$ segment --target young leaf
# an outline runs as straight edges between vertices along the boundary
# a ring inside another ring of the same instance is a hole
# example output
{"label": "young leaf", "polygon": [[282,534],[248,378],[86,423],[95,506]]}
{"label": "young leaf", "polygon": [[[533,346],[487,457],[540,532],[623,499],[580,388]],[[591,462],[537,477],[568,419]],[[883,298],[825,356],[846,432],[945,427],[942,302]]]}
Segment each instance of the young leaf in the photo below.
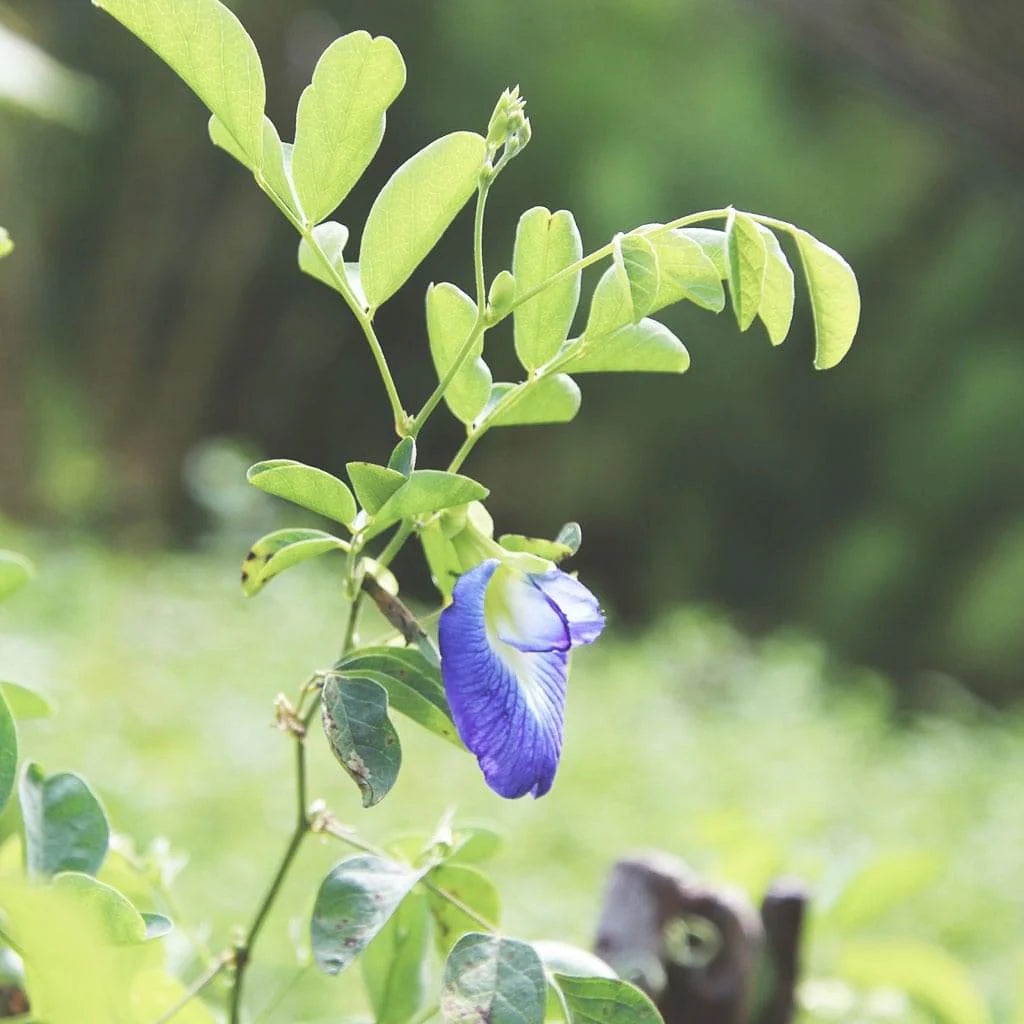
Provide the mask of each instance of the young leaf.
{"label": "young leaf", "polygon": [[[475,326],[477,317],[477,307],[470,297],[452,284],[443,283],[428,287],[426,298],[426,320],[431,353],[438,379],[443,379]],[[481,357],[483,349],[483,332],[479,333],[478,340],[445,391],[445,401],[456,418],[467,424],[473,421],[487,403],[492,381],[490,370]]]}
{"label": "young leaf", "polygon": [[325,679],[321,695],[322,721],[329,744],[336,758],[360,789],[364,808],[374,806],[385,797],[396,781],[401,763],[401,749],[399,739],[388,716],[388,698],[385,689],[372,679],[349,674],[343,677],[330,673]]}
{"label": "young leaf", "polygon": [[598,337],[609,334],[622,327],[633,322],[633,307],[628,276],[624,265],[621,260],[616,260],[602,275],[599,279],[591,299],[591,303],[584,335],[590,337]]}
{"label": "young leaf", "polygon": [[0,692],[0,812],[4,809],[14,787],[17,773],[18,753],[17,734],[14,719],[4,695]]}
{"label": "young leaf", "polygon": [[349,546],[346,542],[326,532],[314,529],[286,528],[266,535],[255,542],[242,563],[242,588],[246,596],[253,596],[272,578],[281,572],[299,563],[333,550],[347,551]]}
{"label": "young leaf", "polygon": [[[513,270],[515,295],[524,295],[582,257],[582,244],[578,228],[571,212],[563,210],[553,214],[545,207],[535,207],[525,212],[518,221],[513,252]],[[552,358],[568,335],[579,301],[581,272],[577,272],[540,292],[514,310],[514,343],[517,356],[526,370],[534,370]]]}
{"label": "young leaf", "polygon": [[263,156],[263,120],[265,100],[265,83],[263,70],[255,45],[235,15],[218,0],[118,0],[93,0],[95,5],[107,11],[146,44],[176,72],[219,120],[250,168],[261,168]]}
{"label": "young leaf", "polygon": [[758,225],[766,245],[766,259],[763,295],[758,315],[764,324],[773,345],[781,344],[787,335],[792,321],[795,297],[793,272],[775,234],[765,227]]}
{"label": "young leaf", "polygon": [[151,912],[142,912],[141,916],[145,927],[144,937],[146,941],[162,938],[170,934],[175,928],[170,918],[162,914]]}
{"label": "young leaf", "polygon": [[810,294],[816,334],[816,348],[814,364],[817,369],[828,369],[839,363],[851,346],[859,322],[860,300],[858,285],[853,271],[841,255],[806,232],[795,228],[793,234],[796,240]]}
{"label": "young leaf", "polygon": [[756,316],[761,305],[763,294],[766,258],[766,247],[764,238],[757,223],[745,214],[734,210],[729,213],[726,229],[725,251],[731,302],[741,331],[747,330]]}
{"label": "young leaf", "polygon": [[15,552],[0,549],[0,600],[3,600],[18,590],[32,578],[34,571],[32,564],[29,560]]}
{"label": "young leaf", "polygon": [[545,977],[539,957],[529,944],[512,939],[471,932],[462,937],[450,953],[445,966],[441,994],[441,1011],[444,1018],[452,1024],[543,1024],[545,1008]]}
{"label": "young leaf", "polygon": [[109,828],[106,816],[99,802],[84,780],[76,774],[60,773],[47,777],[38,765],[30,762],[24,766],[19,786],[19,796],[25,833],[25,856],[29,877],[49,877],[63,871],[76,871],[93,876],[99,869],[106,854],[109,838]]}
{"label": "young leaf", "polygon": [[426,895],[414,891],[408,895],[366,950],[362,958],[363,978],[373,1013],[375,1024],[408,1024],[424,1006],[428,977],[427,962],[430,945],[430,918]]}
{"label": "young leaf", "polygon": [[554,980],[563,997],[568,1013],[568,1024],[662,1024],[661,1015],[648,997],[636,987],[620,979],[594,976],[582,977],[556,973]]}
{"label": "young leaf", "polygon": [[568,546],[549,540],[541,538],[534,538],[519,534],[506,534],[498,537],[498,543],[507,550],[515,552],[525,552],[555,562],[559,562],[570,556],[572,552]]}
{"label": "young leaf", "polygon": [[36,692],[19,684],[3,680],[0,684],[0,693],[5,698],[9,711],[15,720],[22,720],[49,717],[53,712],[53,705],[47,698]]}
{"label": "young leaf", "polygon": [[328,221],[313,228],[312,235],[330,266],[325,266],[324,260],[304,239],[299,242],[298,263],[301,270],[342,295],[342,283],[354,297],[362,309],[368,306],[363,292],[358,263],[344,261],[343,250],[349,236],[348,228],[338,222]]}
{"label": "young leaf", "polygon": [[657,372],[682,373],[690,366],[689,354],[680,340],[659,322],[646,318],[635,324],[629,324],[610,334],[591,337],[585,335],[563,360],[559,360],[559,367],[571,373],[602,372]]}
{"label": "young leaf", "polygon": [[385,128],[386,111],[405,85],[406,69],[398,47],[387,37],[372,38],[366,31],[355,31],[336,40],[324,51],[314,70],[311,84],[303,91],[298,104],[292,170],[296,193],[309,223],[318,223],[338,206],[364,172],[379,147]]}
{"label": "young leaf", "polygon": [[381,507],[407,480],[403,474],[393,469],[366,462],[350,462],[345,465],[357,499],[368,514],[374,515]]}
{"label": "young leaf", "polygon": [[361,675],[378,682],[387,692],[390,706],[435,734],[464,749],[455,729],[439,672],[417,649],[398,647],[373,647],[358,650],[342,659],[335,667],[340,673]]}
{"label": "young leaf", "polygon": [[639,235],[626,235],[620,240],[616,256],[620,255],[629,285],[633,322],[637,324],[651,309],[659,289],[660,277],[658,256],[655,248],[649,240]]}
{"label": "young leaf", "polygon": [[326,973],[336,974],[347,967],[362,952],[388,921],[419,879],[420,873],[405,865],[373,855],[361,854],[342,861],[329,872],[318,890],[311,919],[310,930],[311,947],[316,964]]}
{"label": "young leaf", "polygon": [[[542,378],[525,390],[515,403],[498,414],[491,422],[492,426],[507,426],[567,422],[571,421],[580,409],[581,395],[578,385],[566,374],[559,373]],[[494,385],[487,407],[495,406],[515,385],[504,383]]]}
{"label": "young leaf", "polygon": [[575,555],[579,550],[582,543],[582,530],[580,524],[576,522],[571,521],[564,524],[555,538],[555,543],[563,545],[570,549],[570,555]]}
{"label": "young leaf", "polygon": [[720,274],[711,258],[700,244],[682,231],[672,231],[653,236],[650,240],[657,253],[660,273],[658,290],[650,309],[650,313],[683,300],[688,300],[705,309],[718,313],[724,309],[725,295]]}
{"label": "young leaf", "polygon": [[400,473],[404,476],[409,477],[415,468],[416,460],[416,443],[414,438],[409,435],[401,439],[393,450],[388,462],[387,468]]}
{"label": "young leaf", "polygon": [[367,532],[367,537],[372,537],[399,520],[412,516],[429,514],[447,508],[486,498],[489,493],[487,488],[467,476],[436,470],[414,470],[373,515],[373,525]]}
{"label": "young leaf", "polygon": [[435,938],[442,957],[446,957],[455,944],[464,934],[479,929],[479,921],[461,908],[465,907],[494,926],[500,923],[501,902],[497,888],[489,878],[478,870],[463,864],[441,864],[429,873],[429,881],[446,895],[429,889],[429,905],[435,924]]}
{"label": "young leaf", "polygon": [[725,281],[728,277],[728,270],[725,253],[725,231],[718,229],[692,227],[679,229],[675,233],[694,241],[701,246],[704,253],[711,261],[720,279]]}
{"label": "young leaf", "polygon": [[341,480],[322,470],[288,459],[275,459],[254,464],[247,472],[247,481],[259,489],[346,525],[351,529],[357,510],[356,503],[351,491]]}
{"label": "young leaf", "polygon": [[363,287],[370,307],[376,309],[401,286],[430,251],[476,189],[486,153],[485,139],[473,132],[455,132],[436,140],[400,166],[386,184],[372,205],[363,234],[359,260]]}

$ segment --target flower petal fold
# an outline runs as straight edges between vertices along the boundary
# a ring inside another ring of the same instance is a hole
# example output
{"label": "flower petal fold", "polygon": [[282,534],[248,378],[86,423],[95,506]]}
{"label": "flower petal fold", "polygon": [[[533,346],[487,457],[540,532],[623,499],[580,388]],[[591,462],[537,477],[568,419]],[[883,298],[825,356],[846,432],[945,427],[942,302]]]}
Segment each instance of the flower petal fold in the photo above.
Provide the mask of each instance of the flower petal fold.
{"label": "flower petal fold", "polygon": [[555,568],[550,572],[532,577],[533,582],[545,595],[552,604],[559,608],[568,623],[571,645],[575,647],[593,642],[604,629],[605,619],[596,597],[575,578]]}

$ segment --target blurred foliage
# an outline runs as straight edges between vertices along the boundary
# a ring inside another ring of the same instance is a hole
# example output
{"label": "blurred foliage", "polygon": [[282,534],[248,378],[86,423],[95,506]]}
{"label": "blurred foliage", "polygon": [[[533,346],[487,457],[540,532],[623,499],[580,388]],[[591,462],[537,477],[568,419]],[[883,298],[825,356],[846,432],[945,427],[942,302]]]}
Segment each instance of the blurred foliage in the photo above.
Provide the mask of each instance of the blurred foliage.
{"label": "blurred foliage", "polygon": [[[801,224],[848,255],[861,280],[865,313],[857,345],[839,370],[815,376],[807,311],[783,351],[692,309],[668,318],[695,361],[685,379],[593,380],[574,428],[512,430],[485,445],[468,471],[490,484],[498,529],[546,536],[564,519],[585,519],[589,576],[622,618],[640,621],[667,603],[700,598],[736,607],[753,628],[799,620],[849,657],[879,664],[928,692],[939,667],[994,697],[1011,697],[1024,647],[1018,612],[1024,597],[1024,344],[1014,301],[1024,159],[1021,70],[1008,40],[1020,36],[1024,12],[1007,0],[976,9],[965,0],[874,0],[608,3],[472,0],[438,3],[248,0],[238,6],[268,66],[269,112],[289,137],[293,107],[320,49],[339,33],[360,27],[398,40],[414,83],[389,114],[391,128],[370,172],[339,213],[358,230],[376,186],[419,145],[452,128],[481,128],[501,88],[520,82],[535,128],[529,156],[504,177],[489,209],[492,273],[508,263],[516,217],[534,203],[573,209],[589,249],[620,227],[723,204],[766,210]],[[211,434],[244,439],[259,457],[289,456],[336,470],[348,459],[384,460],[379,404],[368,353],[340,302],[296,271],[294,237],[236,167],[208,144],[202,110],[170,72],[83,0],[3,0],[0,19],[60,60],[106,84],[105,115],[90,134],[69,133],[0,109],[0,218],[20,245],[0,276],[0,502],[14,515],[108,530],[127,541],[193,537],[203,515],[181,482],[190,451]],[[422,314],[429,279],[468,283],[469,222],[462,218],[405,291],[380,316],[380,326],[411,404],[428,392],[431,372]],[[430,428],[422,444],[447,452],[458,435],[455,424]],[[539,521],[526,478],[548,491],[551,521]],[[626,497],[643,487],[655,497],[639,525]],[[634,390],[628,439],[620,430],[622,388]],[[550,455],[539,475],[532,458],[539,443]]]}

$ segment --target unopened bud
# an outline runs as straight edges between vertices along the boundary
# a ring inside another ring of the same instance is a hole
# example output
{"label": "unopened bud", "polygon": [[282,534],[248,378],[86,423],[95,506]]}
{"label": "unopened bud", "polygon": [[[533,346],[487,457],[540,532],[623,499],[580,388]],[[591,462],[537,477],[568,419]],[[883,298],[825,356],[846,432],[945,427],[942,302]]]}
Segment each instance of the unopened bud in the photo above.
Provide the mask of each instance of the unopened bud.
{"label": "unopened bud", "polygon": [[502,270],[493,280],[488,293],[488,304],[493,314],[498,317],[504,316],[510,308],[515,296],[515,281],[513,275],[507,270]]}

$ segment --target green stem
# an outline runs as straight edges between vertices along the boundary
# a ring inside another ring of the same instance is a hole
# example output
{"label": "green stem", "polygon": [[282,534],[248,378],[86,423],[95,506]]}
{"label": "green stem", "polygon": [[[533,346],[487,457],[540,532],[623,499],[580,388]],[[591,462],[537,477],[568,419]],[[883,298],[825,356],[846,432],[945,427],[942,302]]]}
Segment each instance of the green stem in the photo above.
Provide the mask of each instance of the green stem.
{"label": "green stem", "polygon": [[195,998],[225,970],[234,961],[234,952],[229,950],[219,956],[188,988],[177,1002],[154,1021],[154,1024],[166,1024],[176,1016],[191,1000]]}

